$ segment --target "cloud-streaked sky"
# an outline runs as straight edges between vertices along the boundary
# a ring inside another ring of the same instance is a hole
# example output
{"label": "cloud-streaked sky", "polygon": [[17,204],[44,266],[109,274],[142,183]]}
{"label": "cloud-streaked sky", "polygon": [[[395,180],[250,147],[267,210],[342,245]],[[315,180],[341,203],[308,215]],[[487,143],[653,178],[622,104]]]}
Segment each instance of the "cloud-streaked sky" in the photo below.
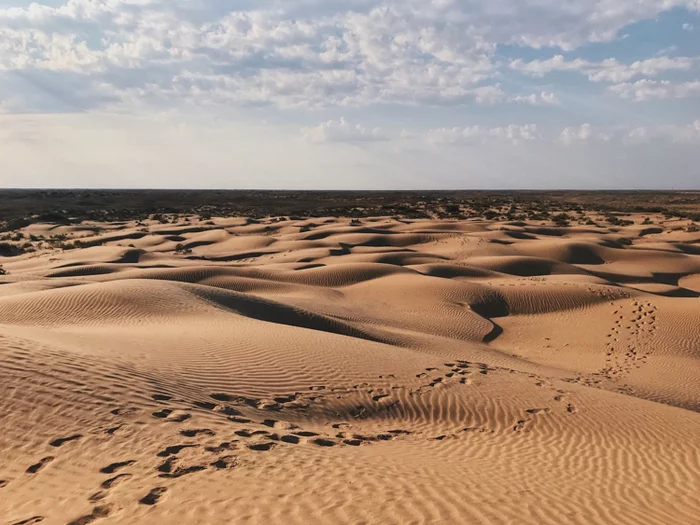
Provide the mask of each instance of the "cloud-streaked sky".
{"label": "cloud-streaked sky", "polygon": [[700,179],[700,0],[88,0],[0,0],[0,187],[413,188],[699,188]]}

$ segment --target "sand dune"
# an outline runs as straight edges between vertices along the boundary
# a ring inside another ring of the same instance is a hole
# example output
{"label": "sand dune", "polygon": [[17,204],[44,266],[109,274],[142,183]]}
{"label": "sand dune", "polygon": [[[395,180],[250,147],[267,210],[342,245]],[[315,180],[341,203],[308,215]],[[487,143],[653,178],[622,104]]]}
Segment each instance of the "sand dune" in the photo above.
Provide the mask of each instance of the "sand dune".
{"label": "sand dune", "polygon": [[239,218],[67,226],[33,224],[22,231],[28,236],[62,235],[81,247],[44,242],[36,251],[0,259],[7,274],[0,276],[0,451],[0,522],[10,524],[229,524],[233,523],[470,524],[700,524],[700,237],[670,226],[659,216],[650,227],[634,216],[635,225],[615,228],[479,221],[370,219],[256,220]]}

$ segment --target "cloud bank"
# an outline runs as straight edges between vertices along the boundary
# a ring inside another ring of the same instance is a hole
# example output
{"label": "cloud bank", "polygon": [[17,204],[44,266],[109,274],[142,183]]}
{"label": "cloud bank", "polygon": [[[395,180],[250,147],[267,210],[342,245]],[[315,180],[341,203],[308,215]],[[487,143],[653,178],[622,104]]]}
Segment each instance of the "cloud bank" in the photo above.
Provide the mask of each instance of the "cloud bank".
{"label": "cloud bank", "polygon": [[[535,169],[549,174],[554,186],[561,181],[547,162],[545,145],[571,157],[582,148],[599,148],[601,162],[617,163],[621,157],[638,169],[628,149],[643,143],[659,148],[653,152],[670,160],[680,180],[691,182],[695,174],[686,169],[695,159],[700,81],[700,34],[694,29],[700,21],[699,0],[495,0],[488,2],[472,0],[237,0],[59,0],[47,5],[20,0],[9,0],[10,7],[0,7],[0,133],[14,137],[14,146],[0,149],[2,185],[44,184],[71,180],[73,169],[82,170],[81,144],[68,141],[61,150],[50,147],[37,129],[60,122],[86,130],[108,125],[115,114],[131,120],[134,126],[147,121],[173,140],[166,125],[203,131],[176,146],[198,156],[208,123],[238,138],[262,123],[267,132],[247,134],[260,140],[256,152],[274,135],[303,174],[324,148],[353,147],[349,165],[372,166],[386,186],[401,186],[400,173],[420,164],[411,155],[444,149],[446,158],[463,149],[472,155],[449,163],[450,174],[458,173],[464,165],[492,165],[477,153],[481,147],[499,155],[532,156],[529,175],[538,181]],[[163,158],[173,146],[154,140],[152,145],[118,140],[104,149],[122,148],[120,158],[150,156],[143,148],[159,148]],[[52,161],[53,178],[22,167],[20,160],[50,153],[70,158]],[[285,187],[317,185],[320,173],[291,180]],[[260,160],[245,156],[247,167],[269,177],[272,167],[261,168]],[[34,123],[26,134],[10,133],[22,118]],[[641,178],[651,180],[652,161],[641,166]],[[83,132],[56,134],[58,142]],[[666,156],[671,143],[675,157]],[[445,174],[444,184],[455,183]]]}

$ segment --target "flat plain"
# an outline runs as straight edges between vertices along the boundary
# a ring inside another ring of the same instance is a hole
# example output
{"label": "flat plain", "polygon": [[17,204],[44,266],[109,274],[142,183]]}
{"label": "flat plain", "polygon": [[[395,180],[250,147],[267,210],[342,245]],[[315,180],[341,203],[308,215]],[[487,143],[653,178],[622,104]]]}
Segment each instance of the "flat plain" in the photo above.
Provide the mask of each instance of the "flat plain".
{"label": "flat plain", "polygon": [[48,191],[2,192],[0,266],[0,523],[13,524],[398,524],[700,524],[700,242],[699,193],[352,193],[58,192]]}

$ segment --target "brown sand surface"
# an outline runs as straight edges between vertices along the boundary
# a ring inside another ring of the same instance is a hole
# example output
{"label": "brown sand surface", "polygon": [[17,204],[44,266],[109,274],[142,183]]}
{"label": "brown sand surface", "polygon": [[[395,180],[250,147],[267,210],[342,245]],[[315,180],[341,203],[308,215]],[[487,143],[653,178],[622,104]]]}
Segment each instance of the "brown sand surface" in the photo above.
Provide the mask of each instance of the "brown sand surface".
{"label": "brown sand surface", "polygon": [[153,221],[71,225],[31,224],[18,232],[39,240],[34,251],[1,258],[0,301],[0,524],[100,524],[700,524],[700,234],[681,221],[632,216],[632,226],[556,226],[551,223],[377,218],[278,220],[184,218],[168,225]]}

